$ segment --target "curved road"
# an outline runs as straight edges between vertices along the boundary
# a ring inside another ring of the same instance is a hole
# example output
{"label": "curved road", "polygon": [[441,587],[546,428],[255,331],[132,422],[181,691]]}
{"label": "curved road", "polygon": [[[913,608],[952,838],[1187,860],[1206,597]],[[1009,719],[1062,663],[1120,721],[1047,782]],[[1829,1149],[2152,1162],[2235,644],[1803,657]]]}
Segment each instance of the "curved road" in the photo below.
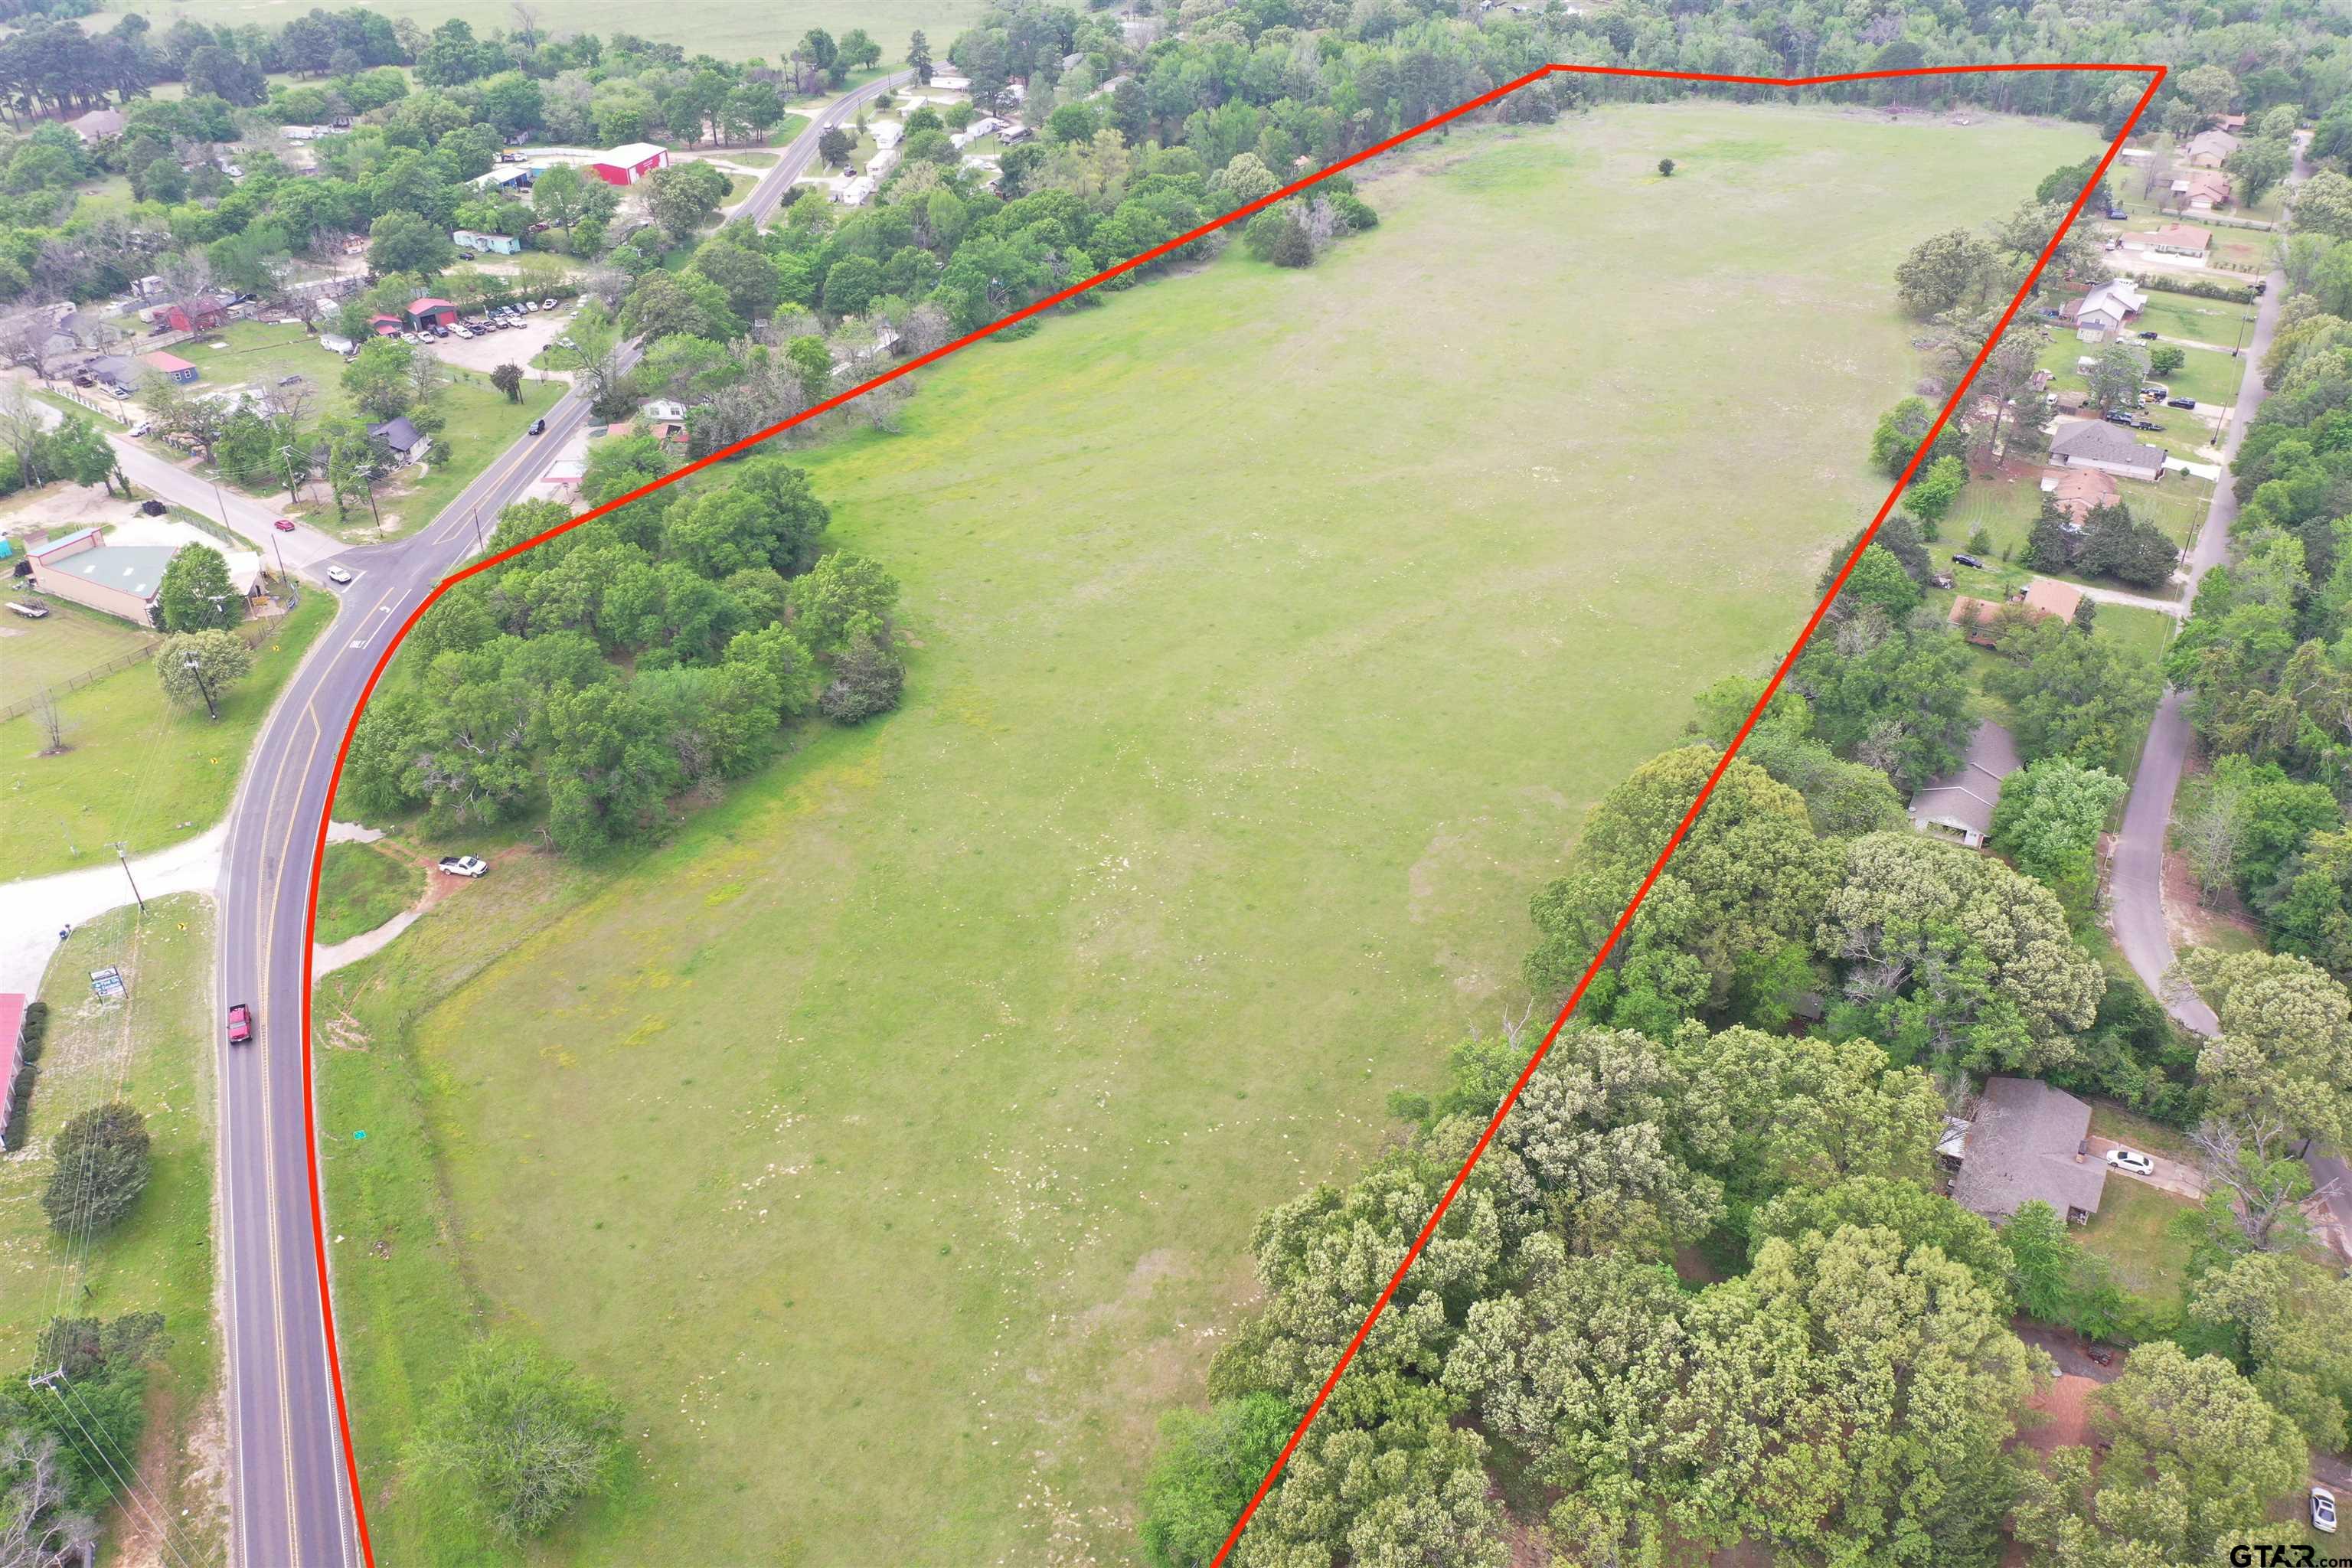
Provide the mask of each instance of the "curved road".
{"label": "curved road", "polygon": [[[572,391],[549,412],[547,432],[512,446],[427,527],[401,541],[349,550],[305,548],[299,572],[337,562],[353,574],[337,617],[294,676],[262,729],[228,816],[219,888],[219,998],[254,1005],[258,1028],[250,1047],[221,1049],[218,1194],[227,1342],[235,1563],[240,1568],[353,1568],[362,1560],[343,1457],[311,1213],[309,1079],[300,1026],[308,1006],[308,900],[316,846],[341,738],[387,642],[438,581],[477,552],[476,515],[486,531],[501,508],[519,499],[566,442],[588,423],[587,400]],[[867,84],[831,105],[790,146],[736,214],[760,220],[815,157],[817,137],[908,72]],[[142,453],[164,473],[134,477],[168,495],[207,485]],[[229,524],[242,533],[251,520],[233,510]]]}

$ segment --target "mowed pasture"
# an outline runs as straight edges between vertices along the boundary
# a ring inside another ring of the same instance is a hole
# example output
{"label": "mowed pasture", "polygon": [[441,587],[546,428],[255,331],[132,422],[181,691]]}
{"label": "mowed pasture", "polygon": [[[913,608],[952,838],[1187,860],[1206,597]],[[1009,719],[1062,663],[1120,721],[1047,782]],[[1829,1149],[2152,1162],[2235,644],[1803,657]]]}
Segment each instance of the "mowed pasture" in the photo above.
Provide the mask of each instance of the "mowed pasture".
{"label": "mowed pasture", "polygon": [[[946,46],[980,15],[979,0],[715,0],[686,15],[640,0],[571,0],[561,7],[533,6],[541,31],[600,34],[608,43],[620,33],[683,45],[688,56],[706,53],[725,59],[761,58],[781,65],[807,29],[822,26],[836,37],[861,26],[884,47],[886,64],[902,61],[912,30],[926,30],[935,58],[944,59]],[[508,0],[384,0],[370,7],[394,20],[411,19],[428,32],[448,19],[464,20],[478,37],[518,28],[516,7]],[[159,27],[183,16],[212,26],[260,24],[274,28],[309,10],[303,0],[183,0],[164,14],[148,12]]]}
{"label": "mowed pasture", "polygon": [[1990,219],[2095,145],[2086,130],[2011,121],[1897,126],[1832,110],[1679,103],[1612,108],[1547,129],[1476,129],[1416,150],[1366,184],[1383,224],[1302,273],[1226,256],[928,373],[898,435],[866,434],[805,455],[844,546],[881,559],[904,580],[911,700],[867,730],[825,731],[643,858],[595,871],[523,856],[322,990],[324,1122],[340,1316],[379,1558],[409,1565],[499,1560],[398,1474],[397,1450],[457,1340],[499,1321],[540,1337],[620,1393],[640,1462],[624,1496],[569,1524],[530,1559],[564,1564],[1130,1563],[1133,1500],[1159,1414],[1188,1400],[1252,1284],[1246,1246],[1261,1209],[1356,1164],[1391,1132],[1384,1097],[1436,1086],[1450,1045],[1522,1015],[1526,908],[1598,795],[1680,733],[1697,690],[1767,663],[1801,622],[1821,564],[1879,500],[1866,435],[1917,374],[1890,272],[1920,237]]}

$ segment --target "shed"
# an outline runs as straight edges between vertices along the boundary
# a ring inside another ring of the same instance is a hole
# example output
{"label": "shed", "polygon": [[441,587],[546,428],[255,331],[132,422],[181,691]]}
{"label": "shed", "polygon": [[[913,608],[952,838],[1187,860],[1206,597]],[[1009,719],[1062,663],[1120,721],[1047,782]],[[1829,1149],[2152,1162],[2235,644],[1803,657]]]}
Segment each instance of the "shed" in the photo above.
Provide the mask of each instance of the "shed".
{"label": "shed", "polygon": [[420,327],[436,325],[446,326],[454,324],[459,317],[459,307],[449,301],[436,298],[415,300],[407,309],[408,316]]}
{"label": "shed", "polygon": [[606,183],[618,186],[632,185],[656,170],[667,166],[669,154],[667,149],[652,143],[640,142],[623,144],[609,150],[586,164],[588,171]]}
{"label": "shed", "polygon": [[200,379],[200,373],[194,364],[172,353],[157,351],[142,356],[142,363],[176,384],[190,384]]}

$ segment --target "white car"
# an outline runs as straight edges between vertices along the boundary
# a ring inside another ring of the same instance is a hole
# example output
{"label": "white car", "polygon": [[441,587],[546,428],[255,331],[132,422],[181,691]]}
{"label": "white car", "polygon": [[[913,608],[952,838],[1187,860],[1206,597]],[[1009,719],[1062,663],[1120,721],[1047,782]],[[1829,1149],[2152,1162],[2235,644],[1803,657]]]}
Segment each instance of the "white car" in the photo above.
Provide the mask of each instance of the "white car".
{"label": "white car", "polygon": [[2335,1533],[2336,1527],[2336,1512],[2334,1494],[2326,1487],[2315,1485],[2310,1489],[2309,1509],[2313,1529],[2323,1533]]}
{"label": "white car", "polygon": [[331,564],[326,570],[326,574],[330,580],[339,584],[349,584],[353,579],[352,574],[339,564]]}
{"label": "white car", "polygon": [[440,869],[446,873],[467,878],[481,878],[489,868],[484,860],[471,856],[443,857],[438,862]]}
{"label": "white car", "polygon": [[152,434],[152,426],[151,423],[142,421],[131,426],[128,433],[131,437],[135,438],[144,437]]}
{"label": "white car", "polygon": [[2106,1152],[2105,1162],[2109,1167],[2144,1177],[2153,1175],[2155,1168],[2153,1159],[2145,1153],[2126,1148],[2117,1147]]}
{"label": "white car", "polygon": [[558,301],[552,298],[540,300],[540,309],[543,310],[551,310],[557,308]]}

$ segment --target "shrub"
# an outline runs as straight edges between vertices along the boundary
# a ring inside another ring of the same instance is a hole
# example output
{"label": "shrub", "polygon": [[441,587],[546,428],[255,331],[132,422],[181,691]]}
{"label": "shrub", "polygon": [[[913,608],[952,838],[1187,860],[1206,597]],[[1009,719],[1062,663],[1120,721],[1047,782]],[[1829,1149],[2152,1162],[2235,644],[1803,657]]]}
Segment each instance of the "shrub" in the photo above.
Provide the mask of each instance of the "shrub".
{"label": "shrub", "polygon": [[56,1142],[53,1170],[40,1202],[54,1229],[69,1237],[102,1231],[124,1218],[146,1185],[152,1170],[151,1142],[142,1113],[126,1102],[111,1101],[79,1114],[68,1122]]}
{"label": "shrub", "polygon": [[819,712],[839,723],[853,724],[896,709],[902,698],[904,668],[893,651],[869,637],[854,644],[835,662],[835,677],[818,699]]}

